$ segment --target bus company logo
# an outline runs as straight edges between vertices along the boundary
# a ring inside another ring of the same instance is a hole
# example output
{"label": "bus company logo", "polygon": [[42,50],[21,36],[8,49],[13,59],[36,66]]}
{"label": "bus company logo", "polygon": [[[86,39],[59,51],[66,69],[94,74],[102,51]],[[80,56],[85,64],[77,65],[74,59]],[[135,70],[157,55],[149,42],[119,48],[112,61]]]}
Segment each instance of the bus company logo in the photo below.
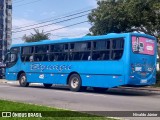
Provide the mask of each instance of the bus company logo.
{"label": "bus company logo", "polygon": [[11,112],[2,112],[2,117],[12,117],[11,114]]}
{"label": "bus company logo", "polygon": [[33,70],[40,70],[41,72],[45,70],[56,70],[60,72],[64,70],[70,70],[71,69],[71,65],[44,65],[36,63],[37,64],[31,64],[31,65],[30,69]]}

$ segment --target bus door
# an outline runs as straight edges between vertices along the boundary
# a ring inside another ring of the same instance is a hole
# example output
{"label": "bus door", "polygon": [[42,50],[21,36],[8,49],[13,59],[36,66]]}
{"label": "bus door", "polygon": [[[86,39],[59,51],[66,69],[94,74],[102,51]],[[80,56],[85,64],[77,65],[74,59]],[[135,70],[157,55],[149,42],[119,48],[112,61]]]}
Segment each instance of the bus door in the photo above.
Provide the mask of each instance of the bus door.
{"label": "bus door", "polygon": [[133,84],[138,85],[142,85],[153,84],[155,83],[156,65],[156,41],[145,37],[142,37],[132,36],[132,44],[131,61],[131,76],[130,74],[131,81],[129,81]]}

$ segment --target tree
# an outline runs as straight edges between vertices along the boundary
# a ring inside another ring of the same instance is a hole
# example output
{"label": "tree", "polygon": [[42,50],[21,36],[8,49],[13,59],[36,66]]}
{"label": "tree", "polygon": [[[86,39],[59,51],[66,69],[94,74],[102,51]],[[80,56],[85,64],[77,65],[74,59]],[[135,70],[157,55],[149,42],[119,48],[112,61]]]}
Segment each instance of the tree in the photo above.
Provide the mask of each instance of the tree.
{"label": "tree", "polygon": [[109,33],[113,32],[118,33],[126,31],[128,31],[130,25],[125,23],[127,22],[128,24],[128,17],[127,10],[123,8],[125,7],[122,1],[118,0],[119,1],[112,0],[109,0],[105,1],[99,1],[97,2],[98,6],[96,10],[95,8],[88,16],[90,23],[91,21],[92,27],[90,28],[91,34],[96,35],[100,35]]}
{"label": "tree", "polygon": [[159,34],[160,36],[160,1],[158,0],[98,0],[97,5],[98,3],[98,7],[91,12],[88,17],[90,22],[92,26],[90,29],[91,34],[96,35],[106,34],[109,33],[113,32],[117,33],[126,32],[130,32],[134,31],[143,32],[158,37]]}
{"label": "tree", "polygon": [[35,34],[31,33],[31,35],[27,36],[28,35],[24,35],[22,39],[26,42],[37,42],[41,40],[45,40],[49,39],[50,33],[45,33],[44,34],[43,29],[41,33],[38,29],[34,29]]}
{"label": "tree", "polygon": [[[135,31],[139,32],[143,32],[147,34],[153,35],[153,36],[157,37],[157,41],[158,40],[158,36],[160,36],[160,0],[97,0],[98,7],[91,12],[88,17],[89,20],[92,26],[90,29],[91,34],[94,35],[100,35],[115,32],[113,33],[131,32]],[[159,46],[158,53],[160,59],[160,44]]]}

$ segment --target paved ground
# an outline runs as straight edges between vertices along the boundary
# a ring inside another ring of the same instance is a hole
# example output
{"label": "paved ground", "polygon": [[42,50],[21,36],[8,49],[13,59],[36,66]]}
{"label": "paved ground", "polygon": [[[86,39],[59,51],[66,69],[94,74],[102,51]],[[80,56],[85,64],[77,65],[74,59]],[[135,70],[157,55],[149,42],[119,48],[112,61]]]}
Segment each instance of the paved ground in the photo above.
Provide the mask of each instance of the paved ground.
{"label": "paved ground", "polygon": [[[53,87],[50,89],[46,89],[41,85],[36,85],[34,84],[27,88],[19,87],[20,86],[16,83],[10,83],[12,82],[7,83],[5,80],[1,80],[0,89],[0,99],[4,99],[17,101],[31,103],[44,105],[51,106],[68,109],[80,111],[160,111],[160,93],[156,87],[156,90],[151,91],[150,89],[154,89],[150,87],[148,91],[146,88],[142,90],[134,89],[130,88],[124,89],[126,88],[111,89],[109,90],[105,93],[95,93],[91,90],[90,90],[83,92],[73,92],[69,91],[69,89],[63,87],[57,88],[58,87]],[[133,120],[136,118],[128,118]],[[153,120],[156,119],[158,120],[158,118],[154,118]],[[150,119],[152,118],[147,118]]]}

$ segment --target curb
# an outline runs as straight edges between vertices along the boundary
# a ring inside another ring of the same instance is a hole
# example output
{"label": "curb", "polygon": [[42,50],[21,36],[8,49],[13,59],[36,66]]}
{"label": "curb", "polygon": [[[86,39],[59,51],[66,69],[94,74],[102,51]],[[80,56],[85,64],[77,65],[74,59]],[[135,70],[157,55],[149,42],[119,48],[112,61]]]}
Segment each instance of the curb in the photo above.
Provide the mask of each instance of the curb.
{"label": "curb", "polygon": [[0,83],[7,83],[8,81],[4,79],[0,79]]}
{"label": "curb", "polygon": [[150,87],[138,87],[140,88],[134,87],[118,87],[124,89],[139,90],[143,90],[154,91],[160,92],[160,88],[154,87],[156,88]]}
{"label": "curb", "polygon": [[[19,84],[18,81],[8,81],[4,79],[0,79],[0,85],[1,83],[4,84]],[[42,83],[30,83],[33,85],[42,85]]]}

